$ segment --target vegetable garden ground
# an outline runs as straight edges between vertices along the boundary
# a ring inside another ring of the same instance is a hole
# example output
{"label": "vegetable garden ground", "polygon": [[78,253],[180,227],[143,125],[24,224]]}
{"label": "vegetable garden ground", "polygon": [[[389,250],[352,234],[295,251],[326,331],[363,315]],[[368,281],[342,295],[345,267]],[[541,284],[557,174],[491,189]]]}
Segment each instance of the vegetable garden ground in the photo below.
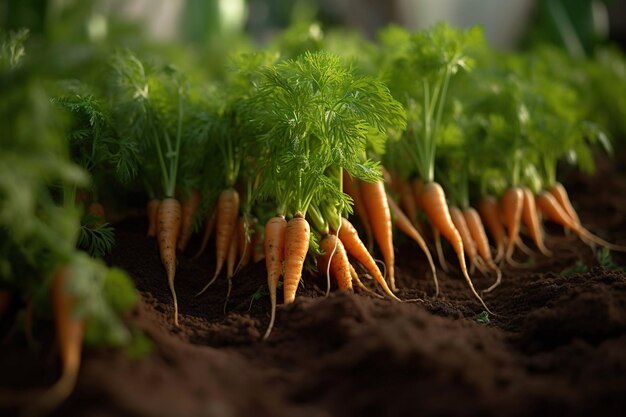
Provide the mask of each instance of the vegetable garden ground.
{"label": "vegetable garden ground", "polygon": [[[593,252],[575,236],[565,237],[559,227],[548,228],[548,244],[556,254],[551,258],[540,257],[526,270],[505,269],[503,284],[484,299],[497,316],[481,316],[482,309],[459,274],[451,277],[440,271],[441,294],[438,299],[401,303],[364,294],[333,293],[324,299],[324,282],[307,275],[294,305],[280,306],[274,331],[266,342],[259,341],[269,320],[269,297],[252,300],[252,295],[267,284],[264,262],[249,266],[236,277],[226,316],[222,313],[227,284],[221,277],[211,291],[194,298],[214,265],[208,252],[196,261],[182,255],[176,276],[181,315],[181,329],[172,326],[172,305],[156,245],[146,245],[145,223],[126,219],[116,224],[117,245],[106,261],[129,270],[141,294],[141,301],[127,318],[153,341],[152,353],[142,359],[130,359],[123,350],[86,350],[75,391],[54,416],[303,416],[510,415],[623,415],[626,411],[626,272],[599,267]],[[622,152],[612,161],[601,159],[594,177],[571,174],[566,183],[585,225],[616,243],[626,243],[626,153]],[[11,390],[20,390],[0,414],[10,415],[18,403],[29,400],[57,380],[59,369],[55,353],[45,348],[25,350],[22,334],[7,338],[7,321],[0,323],[4,337],[1,361],[0,395],[5,398]],[[402,299],[423,297],[425,291],[432,292],[427,263],[416,245],[407,241],[397,246],[397,278]],[[54,339],[51,326],[41,322],[34,327],[39,343]],[[570,268],[580,259],[590,269],[577,273]],[[613,260],[620,265],[626,264],[626,255],[613,252]],[[491,282],[474,274],[477,287],[484,288]]]}

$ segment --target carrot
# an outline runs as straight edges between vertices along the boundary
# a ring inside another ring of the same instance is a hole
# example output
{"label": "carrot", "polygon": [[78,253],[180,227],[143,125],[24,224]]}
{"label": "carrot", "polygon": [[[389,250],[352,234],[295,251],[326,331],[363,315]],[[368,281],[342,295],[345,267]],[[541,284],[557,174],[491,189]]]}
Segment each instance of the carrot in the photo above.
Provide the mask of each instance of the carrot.
{"label": "carrot", "polygon": [[487,311],[491,312],[475,289],[466,267],[463,242],[459,233],[451,219],[446,200],[445,194],[441,186],[435,182],[429,182],[424,185],[422,192],[422,200],[423,208],[427,216],[434,228],[450,242],[458,258],[461,270],[473,294]]}
{"label": "carrot", "polygon": [[285,244],[285,239],[287,223],[283,215],[278,215],[269,219],[265,226],[265,232],[264,247],[268,285],[270,295],[271,307],[271,313],[270,322],[266,331],[263,337],[264,340],[268,338],[271,332],[275,320],[276,304],[276,292],[277,286],[283,267]]}
{"label": "carrot", "polygon": [[449,272],[449,268],[446,260],[444,255],[441,240],[441,233],[433,226],[432,228],[433,238],[435,242],[435,247],[438,258],[439,263],[443,271],[447,273]]}
{"label": "carrot", "polygon": [[148,222],[148,226],[147,237],[152,237],[156,236],[157,230],[156,232],[157,226],[157,214],[158,208],[160,204],[160,200],[156,199],[152,199],[148,201],[146,210]]}
{"label": "carrot", "polygon": [[192,259],[198,258],[204,251],[212,234],[214,228],[216,216],[214,210],[212,210],[204,216],[204,231],[200,248],[199,249]]}
{"label": "carrot", "polygon": [[493,261],[488,241],[484,227],[478,212],[473,207],[468,207],[463,212],[468,228],[473,239],[476,244],[477,251],[480,256],[485,262],[490,269],[496,273],[496,281],[484,292],[489,292],[495,288],[500,284],[502,276],[501,271]]}
{"label": "carrot", "polygon": [[238,216],[239,206],[239,194],[235,189],[229,188],[221,192],[217,203],[216,216],[216,270],[212,279],[195,295],[198,296],[205,292],[208,288],[216,279],[221,271],[226,260],[230,244],[230,240],[236,236],[234,232]]}
{"label": "carrot", "polygon": [[350,272],[352,278],[353,284],[355,284],[359,289],[364,291],[374,296],[374,297],[383,299],[384,297],[365,286],[360,279],[357,273],[352,264],[349,264]]}
{"label": "carrot", "polygon": [[368,214],[355,181],[346,170],[343,170],[343,191],[352,198],[353,202],[354,211],[361,223],[364,229],[369,251],[372,252],[373,246],[373,237],[371,225],[369,219]]}
{"label": "carrot", "polygon": [[174,323],[178,328],[178,307],[177,298],[174,286],[174,281],[176,269],[176,246],[180,228],[181,220],[181,206],[178,200],[171,198],[165,198],[160,204],[157,213],[157,234],[159,250],[162,263],[164,265],[167,275],[168,283],[174,302]]}
{"label": "carrot", "polygon": [[476,246],[462,212],[457,206],[450,206],[449,209],[451,220],[458,231],[462,241],[464,251],[471,266],[475,266],[476,264],[477,251]]}
{"label": "carrot", "polygon": [[430,266],[435,286],[435,297],[437,297],[439,293],[439,288],[436,270],[431,254],[425,241],[421,235],[391,197],[388,194],[388,202],[391,212],[393,221],[397,228],[417,243],[426,256]]}
{"label": "carrot", "polygon": [[200,203],[200,195],[197,190],[193,190],[189,198],[182,203],[182,207],[181,228],[177,246],[179,251],[183,252],[185,250],[191,236],[194,219]]}
{"label": "carrot", "polygon": [[324,254],[318,257],[319,272],[325,274],[329,266],[331,273],[334,277],[340,290],[352,290],[352,278],[350,270],[350,264],[344,247],[341,241],[334,235],[328,234],[320,241],[319,245]]}
{"label": "carrot", "polygon": [[248,220],[247,216],[240,216],[237,226],[237,254],[239,257],[239,261],[237,266],[237,270],[248,265],[252,257],[253,250],[251,241],[252,235],[249,240],[248,235],[249,231],[253,231],[252,222]]}
{"label": "carrot", "polygon": [[483,222],[486,225],[489,232],[495,243],[496,251],[494,261],[497,262],[504,256],[505,240],[505,232],[503,224],[501,220],[499,208],[497,200],[491,196],[486,196],[479,202],[478,209]]}
{"label": "carrot", "polygon": [[288,222],[285,233],[285,253],[284,280],[283,291],[285,304],[290,304],[295,300],[295,296],[301,277],[302,270],[309,246],[310,230],[309,224],[301,214],[295,214],[297,215]]}
{"label": "carrot", "polygon": [[74,317],[74,300],[65,287],[66,283],[70,276],[72,270],[68,267],[61,267],[54,275],[50,291],[56,334],[56,341],[62,365],[61,378],[38,399],[24,410],[26,415],[44,415],[49,413],[58,406],[70,395],[74,388],[80,367],[84,328],[83,320]]}
{"label": "carrot", "polygon": [[346,251],[360,262],[382,287],[385,293],[394,299],[400,301],[390,289],[375,261],[372,257],[359,237],[357,231],[351,223],[347,219],[343,218],[341,220],[341,226],[338,231],[338,235]]}
{"label": "carrot", "polygon": [[503,218],[508,231],[507,242],[504,258],[507,262],[513,266],[520,267],[524,265],[515,261],[512,257],[514,249],[519,237],[520,223],[523,207],[524,194],[520,187],[512,187],[505,191],[501,198],[501,207]]}
{"label": "carrot", "polygon": [[522,220],[535,244],[541,253],[546,256],[552,256],[551,251],[547,249],[544,243],[544,235],[540,224],[533,193],[527,187],[523,187],[522,190],[524,196],[522,214]]}
{"label": "carrot", "polygon": [[396,291],[394,267],[395,259],[393,244],[392,226],[392,222],[386,194],[383,182],[378,182],[372,183],[362,182],[360,190],[372,227],[373,233],[383,257],[386,269],[389,284],[392,291]]}
{"label": "carrot", "polygon": [[403,210],[403,215],[404,213],[412,225],[417,219],[417,208],[415,202],[415,198],[413,194],[413,190],[411,186],[405,181],[398,178],[395,181],[395,188],[397,192],[400,199],[400,204]]}
{"label": "carrot", "polygon": [[235,274],[235,266],[237,258],[237,237],[233,236],[231,239],[228,252],[227,259],[227,275],[228,287],[226,296],[224,304],[224,314],[226,313],[226,309],[232,289],[232,279]]}
{"label": "carrot", "polygon": [[566,212],[561,206],[553,195],[546,191],[544,191],[538,195],[535,201],[538,209],[545,214],[547,218],[565,227],[570,229],[575,233],[586,243],[591,242],[615,251],[626,252],[626,246],[613,244],[593,234],[581,225],[576,223]]}
{"label": "carrot", "polygon": [[570,200],[567,192],[563,185],[559,182],[555,182],[548,190],[549,193],[553,195],[561,206],[573,221],[578,224],[582,224],[579,217]]}

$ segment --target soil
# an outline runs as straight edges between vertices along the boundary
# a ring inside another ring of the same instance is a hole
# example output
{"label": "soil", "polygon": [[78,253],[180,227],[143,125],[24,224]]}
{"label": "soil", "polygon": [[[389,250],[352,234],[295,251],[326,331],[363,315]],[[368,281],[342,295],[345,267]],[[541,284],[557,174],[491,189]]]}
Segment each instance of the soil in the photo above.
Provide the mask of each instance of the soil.
{"label": "soil", "polygon": [[[128,269],[141,294],[141,301],[127,318],[130,325],[144,332],[152,341],[152,353],[138,360],[119,350],[86,349],[76,390],[54,416],[225,416],[443,416],[626,415],[626,272],[600,267],[592,251],[572,235],[566,237],[558,226],[549,227],[548,245],[556,254],[550,258],[538,256],[523,269],[505,268],[502,285],[483,298],[495,315],[486,316],[458,272],[440,273],[441,296],[432,299],[433,287],[425,259],[415,244],[402,240],[397,249],[397,281],[402,299],[422,299],[400,303],[363,293],[354,294],[335,292],[324,298],[324,280],[307,275],[294,304],[278,308],[276,326],[268,341],[260,340],[269,320],[269,297],[253,297],[265,284],[264,262],[247,267],[235,277],[233,290],[224,315],[226,279],[219,279],[203,296],[195,297],[215,268],[210,251],[196,260],[181,255],[176,279],[181,315],[181,329],[172,326],[172,303],[154,242],[145,239],[145,221],[124,221],[116,225],[117,246],[106,262]],[[614,161],[601,160],[595,176],[572,173],[566,183],[585,226],[612,241],[626,245],[626,153]],[[58,377],[56,354],[48,348],[52,339],[50,328],[36,328],[40,349],[27,349],[19,336],[6,339],[0,346],[0,391],[17,390],[35,397]],[[476,287],[486,288],[493,278],[474,273]],[[579,260],[589,267],[586,272],[564,274]],[[626,266],[626,256],[613,252],[613,261]],[[17,410],[7,407],[0,409],[10,415]],[[199,243],[193,240],[189,252],[193,253]],[[523,261],[526,255],[519,253],[515,257]]]}

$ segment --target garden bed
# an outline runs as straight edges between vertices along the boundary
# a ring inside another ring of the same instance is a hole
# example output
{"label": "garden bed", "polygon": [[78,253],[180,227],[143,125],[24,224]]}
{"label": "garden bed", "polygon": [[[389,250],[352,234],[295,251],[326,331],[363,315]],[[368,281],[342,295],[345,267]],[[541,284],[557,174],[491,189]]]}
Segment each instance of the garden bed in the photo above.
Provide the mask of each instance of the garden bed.
{"label": "garden bed", "polygon": [[[248,267],[236,276],[226,315],[223,308],[227,285],[222,277],[201,297],[193,297],[214,271],[212,248],[200,259],[180,256],[176,280],[180,309],[181,329],[172,325],[172,303],[156,245],[146,245],[144,220],[126,220],[116,225],[117,245],[107,261],[128,270],[141,293],[141,300],[127,320],[153,340],[153,353],[142,359],[131,359],[123,351],[87,349],[75,392],[54,415],[61,416],[261,416],[464,415],[625,415],[626,403],[626,272],[598,267],[593,253],[573,235],[565,236],[556,227],[549,229],[548,245],[556,254],[551,258],[538,257],[526,270],[505,269],[502,286],[483,298],[496,315],[485,320],[480,304],[473,298],[460,274],[440,274],[441,296],[403,304],[362,294],[333,293],[324,299],[324,281],[307,276],[293,305],[279,307],[275,329],[267,342],[259,341],[269,321],[269,297],[252,298],[266,283],[264,262]],[[622,245],[626,235],[626,153],[611,162],[600,161],[596,176],[571,175],[567,186],[585,225]],[[31,398],[55,380],[58,374],[54,352],[50,352],[51,329],[38,326],[34,337],[41,343],[40,349],[26,350],[20,335],[5,339],[2,348],[0,390],[20,390],[12,403]],[[407,241],[397,248],[397,279],[402,299],[422,298],[433,291],[426,261],[417,246]],[[587,272],[562,274],[579,260],[590,267]],[[477,288],[486,288],[492,281],[474,273]],[[613,259],[620,265],[626,264],[626,257],[614,252]],[[193,241],[188,252],[193,253],[199,242]]]}

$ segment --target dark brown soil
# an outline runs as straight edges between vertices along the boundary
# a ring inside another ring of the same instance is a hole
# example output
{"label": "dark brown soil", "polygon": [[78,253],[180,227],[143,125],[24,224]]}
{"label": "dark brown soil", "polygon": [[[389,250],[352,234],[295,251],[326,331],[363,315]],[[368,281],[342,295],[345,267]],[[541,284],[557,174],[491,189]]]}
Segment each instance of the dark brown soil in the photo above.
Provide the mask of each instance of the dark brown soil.
{"label": "dark brown soil", "polygon": [[[181,329],[173,328],[170,296],[155,244],[144,237],[144,222],[126,222],[117,225],[117,245],[107,262],[127,268],[141,293],[141,302],[127,319],[152,339],[154,348],[150,356],[136,361],[120,351],[87,349],[75,392],[55,416],[410,416],[437,416],[626,415],[626,272],[599,267],[592,251],[573,236],[566,237],[558,227],[550,227],[548,245],[556,252],[553,258],[538,257],[524,270],[505,269],[503,284],[484,300],[497,315],[481,321],[482,309],[458,274],[440,275],[441,295],[437,300],[429,297],[433,287],[424,258],[416,246],[407,241],[397,245],[397,278],[403,299],[424,298],[420,301],[399,303],[362,294],[332,293],[327,299],[323,295],[324,282],[307,276],[294,305],[279,306],[276,326],[268,342],[259,341],[269,320],[269,299],[265,296],[255,301],[251,296],[265,285],[265,268],[261,263],[246,268],[236,277],[226,315],[222,312],[227,285],[222,278],[201,297],[193,297],[214,271],[209,253],[197,260],[181,256],[176,281],[181,311]],[[574,173],[567,182],[584,224],[614,242],[626,244],[626,173],[614,167],[625,167],[626,157],[610,164],[602,160],[597,174],[591,178]],[[28,351],[17,337],[0,345],[0,390],[19,389],[34,395],[53,382],[58,373],[54,352],[47,348]],[[568,275],[561,273],[579,260],[589,266],[588,272]],[[44,347],[51,340],[50,330],[40,328],[37,338]],[[486,288],[491,281],[475,273],[477,287]],[[615,252],[613,260],[626,266],[626,257]]]}

